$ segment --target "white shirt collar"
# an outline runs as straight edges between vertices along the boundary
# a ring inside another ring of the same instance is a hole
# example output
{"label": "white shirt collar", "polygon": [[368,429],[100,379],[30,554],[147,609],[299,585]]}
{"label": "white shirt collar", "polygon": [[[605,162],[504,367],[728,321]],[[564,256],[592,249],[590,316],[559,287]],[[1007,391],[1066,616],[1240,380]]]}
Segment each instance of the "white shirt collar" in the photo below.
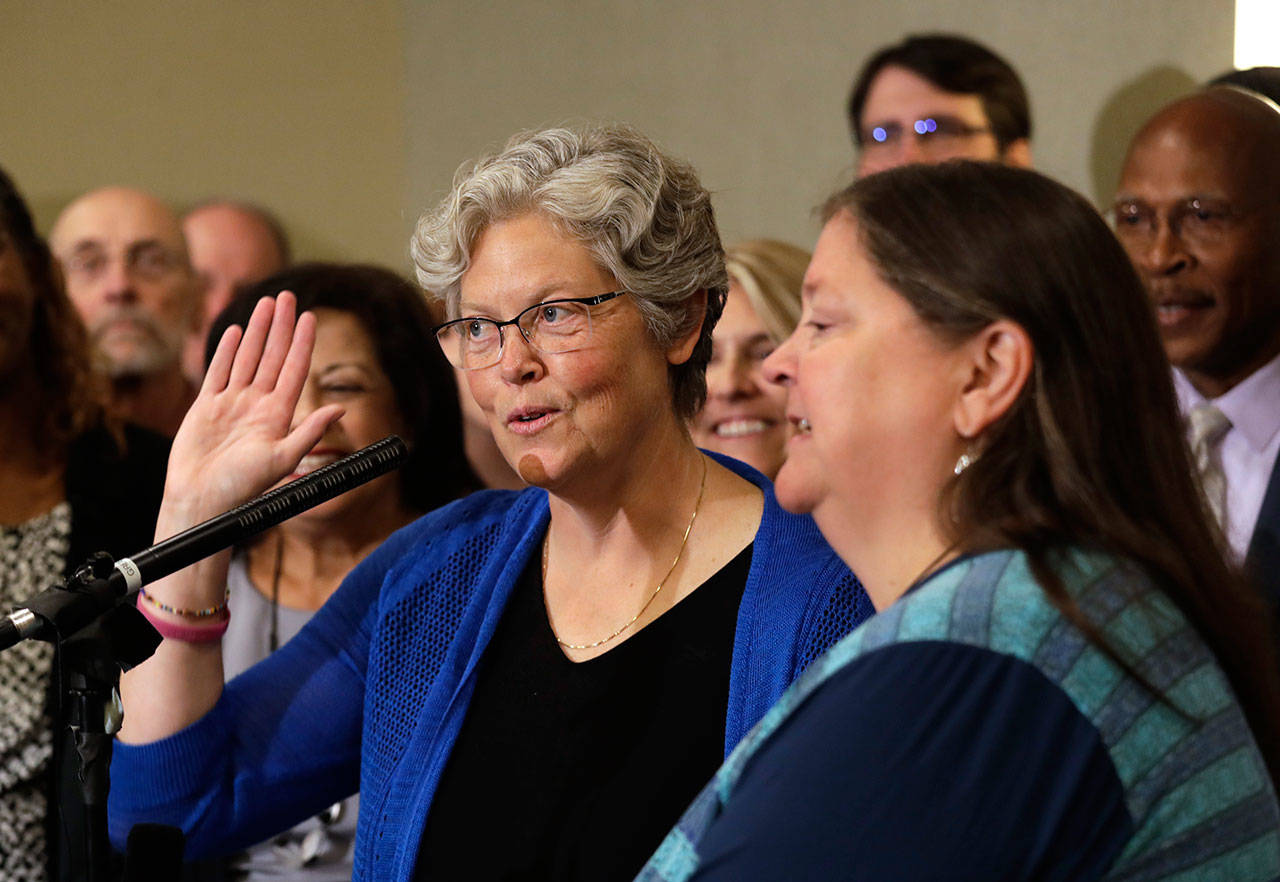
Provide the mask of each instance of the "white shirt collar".
{"label": "white shirt collar", "polygon": [[[1238,430],[1253,450],[1263,452],[1280,431],[1280,355],[1269,362],[1212,402],[1231,420],[1233,431]],[[1174,385],[1183,414],[1208,400],[1196,390],[1180,369],[1174,368],[1173,373]]]}

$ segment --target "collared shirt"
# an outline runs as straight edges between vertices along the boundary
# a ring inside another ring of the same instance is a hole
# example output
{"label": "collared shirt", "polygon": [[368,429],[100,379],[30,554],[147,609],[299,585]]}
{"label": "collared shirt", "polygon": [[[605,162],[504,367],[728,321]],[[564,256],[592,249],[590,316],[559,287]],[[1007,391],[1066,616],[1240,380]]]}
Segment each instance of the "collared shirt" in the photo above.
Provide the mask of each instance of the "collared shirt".
{"label": "collared shirt", "polygon": [[[1280,453],[1280,355],[1212,402],[1230,419],[1231,426],[1220,442],[1220,456],[1227,487],[1225,533],[1239,562],[1245,559],[1271,475]],[[1198,392],[1180,370],[1174,369],[1173,379],[1182,412],[1186,414],[1207,399]]]}

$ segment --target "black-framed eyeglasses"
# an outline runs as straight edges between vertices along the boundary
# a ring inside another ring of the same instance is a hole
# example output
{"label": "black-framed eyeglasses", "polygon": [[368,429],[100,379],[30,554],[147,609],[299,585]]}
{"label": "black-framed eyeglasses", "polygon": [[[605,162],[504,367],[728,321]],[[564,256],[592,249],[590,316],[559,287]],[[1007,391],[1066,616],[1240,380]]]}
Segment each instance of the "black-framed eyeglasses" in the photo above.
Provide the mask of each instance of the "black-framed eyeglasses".
{"label": "black-framed eyeglasses", "polygon": [[981,134],[993,134],[991,127],[975,127],[956,117],[944,115],[940,115],[913,120],[909,127],[897,122],[887,122],[872,127],[864,133],[862,146],[864,150],[898,146],[905,138],[914,137],[917,143],[923,147],[943,145]]}
{"label": "black-framed eyeglasses", "polygon": [[493,366],[501,360],[504,343],[503,327],[515,325],[527,343],[540,352],[550,354],[564,353],[583,348],[590,341],[592,332],[591,308],[628,293],[617,291],[584,298],[563,298],[536,303],[522,311],[512,319],[504,321],[480,317],[464,317],[447,322],[435,328],[434,333],[447,359],[457,368],[464,370],[477,370]]}

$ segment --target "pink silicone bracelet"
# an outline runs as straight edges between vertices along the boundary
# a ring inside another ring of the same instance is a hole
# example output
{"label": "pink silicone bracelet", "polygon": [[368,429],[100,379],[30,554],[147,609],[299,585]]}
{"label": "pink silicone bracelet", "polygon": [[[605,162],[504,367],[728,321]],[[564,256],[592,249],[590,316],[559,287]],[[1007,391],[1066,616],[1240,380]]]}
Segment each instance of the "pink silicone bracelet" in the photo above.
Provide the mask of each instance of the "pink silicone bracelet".
{"label": "pink silicone bracelet", "polygon": [[147,604],[138,603],[137,608],[163,638],[192,643],[208,643],[220,640],[226,631],[229,623],[229,609],[228,615],[215,624],[206,624],[197,626],[185,625],[160,618]]}

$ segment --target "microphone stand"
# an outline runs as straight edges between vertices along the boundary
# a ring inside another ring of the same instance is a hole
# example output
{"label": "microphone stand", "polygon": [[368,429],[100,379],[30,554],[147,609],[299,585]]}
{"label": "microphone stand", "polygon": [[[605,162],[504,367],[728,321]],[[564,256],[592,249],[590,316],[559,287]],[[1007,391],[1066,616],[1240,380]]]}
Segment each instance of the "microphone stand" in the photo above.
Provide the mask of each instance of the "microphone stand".
{"label": "microphone stand", "polygon": [[27,638],[57,642],[55,677],[63,685],[59,697],[78,758],[77,784],[86,812],[86,828],[80,850],[86,882],[107,882],[112,878],[107,813],[111,740],[122,724],[123,709],[117,689],[120,675],[150,657],[163,639],[131,601],[139,587],[232,546],[264,530],[399,466],[409,456],[405,443],[394,435],[128,558],[114,559],[103,551],[94,555],[60,586],[46,590],[0,620],[0,652]]}
{"label": "microphone stand", "polygon": [[[107,882],[113,878],[111,851],[108,836],[107,798],[109,791],[109,767],[112,739],[122,723],[123,711],[118,691],[119,674],[149,658],[161,642],[160,636],[133,605],[121,603],[59,645],[60,670],[56,673],[62,685],[60,698],[70,739],[77,755],[76,781],[85,812],[85,829],[76,855],[77,843],[67,843],[73,866],[83,868],[83,878],[91,882]],[[114,569],[114,561],[104,553],[97,554],[69,579],[69,590],[106,590],[102,584]]]}

